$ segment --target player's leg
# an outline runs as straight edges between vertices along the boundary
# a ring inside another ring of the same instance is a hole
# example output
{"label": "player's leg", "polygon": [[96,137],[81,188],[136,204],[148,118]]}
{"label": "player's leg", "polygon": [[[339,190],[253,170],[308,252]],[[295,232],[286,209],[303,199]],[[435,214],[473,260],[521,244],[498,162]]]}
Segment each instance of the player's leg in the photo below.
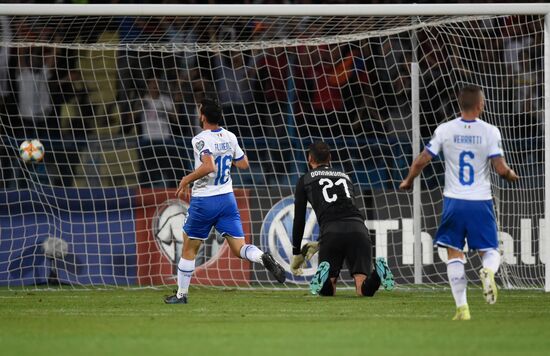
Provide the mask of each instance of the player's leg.
{"label": "player's leg", "polygon": [[279,283],[284,283],[286,279],[286,273],[284,269],[273,257],[270,253],[265,253],[256,246],[252,244],[246,244],[239,212],[234,194],[231,193],[220,196],[221,201],[219,203],[222,208],[215,225],[217,231],[221,233],[226,239],[233,254],[238,257],[256,263],[261,263],[275,278]]}
{"label": "player's leg", "polygon": [[467,302],[467,283],[464,266],[465,262],[465,257],[462,251],[459,251],[453,248],[447,248],[448,257],[447,266],[447,273],[453,296],[457,310],[453,320],[469,320],[470,318],[469,308]]}
{"label": "player's leg", "polygon": [[[365,278],[359,286],[358,285],[358,281],[356,278],[356,291],[359,296],[372,297],[379,289],[381,285],[381,281],[379,276],[374,269],[369,276]],[[358,286],[361,289],[357,292]]]}
{"label": "player's leg", "polygon": [[339,230],[343,227],[334,226],[322,232],[322,234],[319,239],[319,265],[315,274],[310,282],[310,292],[315,295],[328,296],[333,296],[336,292],[336,282],[343,264],[345,256],[344,244],[342,238],[342,236]]}
{"label": "player's leg", "polygon": [[[369,268],[371,271],[369,275],[361,273],[356,273],[353,275],[356,286],[356,292],[358,296],[373,297],[375,293],[379,290],[380,286],[384,286],[384,290],[392,290],[394,287],[394,282],[393,275],[384,258],[377,258],[375,265],[375,268]],[[370,263],[371,259],[367,259],[363,257],[364,262],[355,263],[355,270],[361,270],[365,271],[368,270],[364,267],[360,269],[356,267],[362,264]]]}
{"label": "player's leg", "polygon": [[441,223],[436,235],[435,244],[441,247],[447,248],[448,257],[447,266],[447,275],[457,310],[453,320],[470,320],[469,308],[467,302],[467,283],[464,266],[465,262],[465,257],[462,251],[464,250],[467,221],[469,219],[467,208],[462,200],[454,199],[444,198],[444,205]]}
{"label": "player's leg", "polygon": [[337,277],[330,277],[331,264],[327,261],[323,261],[319,263],[319,264],[317,269],[310,282],[310,290],[311,294],[316,295],[327,296],[331,296],[335,295],[336,289],[336,283]]}
{"label": "player's leg", "polygon": [[500,254],[498,250],[498,237],[496,221],[494,213],[492,201],[475,201],[470,203],[470,210],[474,212],[472,216],[470,224],[468,227],[468,244],[471,249],[478,250],[481,257],[483,266],[479,273],[482,284],[483,294],[487,303],[494,304],[497,299],[498,291],[495,280],[495,275],[500,267]]}
{"label": "player's leg", "polygon": [[228,234],[227,232],[222,235],[225,237],[230,249],[235,256],[256,263],[262,263],[261,257],[264,253],[257,246],[250,244],[245,243],[244,235],[235,237]]}
{"label": "player's leg", "polygon": [[500,253],[495,249],[490,249],[492,250],[480,251],[483,267],[479,273],[482,284],[483,294],[485,299],[488,304],[495,304],[497,300],[498,293],[498,289],[495,280],[495,275],[498,270],[500,263]]}
{"label": "player's leg", "polygon": [[375,267],[370,274],[367,279],[363,282],[361,290],[362,296],[371,297],[379,290],[380,286],[383,286],[385,290],[389,291],[394,289],[394,277],[385,259],[380,257],[375,260]]}
{"label": "player's leg", "polygon": [[203,240],[207,239],[213,224],[215,215],[209,207],[213,206],[211,197],[207,198],[192,198],[188,211],[188,216],[183,231],[183,244],[181,257],[178,263],[178,270],[177,277],[178,289],[176,294],[165,298],[165,303],[170,304],[186,304],[189,285],[195,268],[195,259]]}
{"label": "player's leg", "polygon": [[393,275],[388,266],[384,258],[377,258],[375,264],[375,268],[373,268],[372,257],[372,243],[368,231],[363,222],[352,221],[346,224],[345,239],[345,254],[346,262],[355,282],[357,295],[372,297],[382,284],[387,291],[393,289],[394,284]]}
{"label": "player's leg", "polygon": [[323,296],[334,296],[336,293],[336,289],[337,277],[332,277],[334,278],[328,278],[322,286],[323,287],[319,290],[318,295]]}
{"label": "player's leg", "polygon": [[363,223],[351,223],[350,227],[355,225],[357,231],[350,230],[346,231],[346,262],[355,282],[356,292],[357,296],[367,296],[372,297],[381,285],[381,281],[375,270],[372,267],[372,245],[368,231]]}
{"label": "player's leg", "polygon": [[273,276],[279,283],[284,283],[286,279],[286,274],[284,269],[273,257],[270,253],[265,253],[256,246],[252,244],[246,244],[245,241],[244,236],[234,237],[227,233],[224,234],[224,235],[234,255],[252,262],[262,264]]}
{"label": "player's leg", "polygon": [[182,298],[183,296],[187,296],[190,283],[195,267],[195,260],[202,243],[202,240],[198,239],[191,239],[183,232],[184,245],[183,243],[182,255],[178,264],[178,269],[177,278],[178,286],[177,297]]}
{"label": "player's leg", "polygon": [[353,276],[355,284],[356,292],[357,296],[366,296],[363,292],[363,286],[367,280],[367,275],[358,273],[360,274],[354,274]]}
{"label": "player's leg", "polygon": [[177,267],[177,281],[178,289],[175,295],[166,297],[165,299],[165,303],[170,304],[187,304],[187,296],[190,283],[195,267],[195,259],[203,240],[197,239],[190,239],[183,231],[183,238],[184,242],[181,257]]}

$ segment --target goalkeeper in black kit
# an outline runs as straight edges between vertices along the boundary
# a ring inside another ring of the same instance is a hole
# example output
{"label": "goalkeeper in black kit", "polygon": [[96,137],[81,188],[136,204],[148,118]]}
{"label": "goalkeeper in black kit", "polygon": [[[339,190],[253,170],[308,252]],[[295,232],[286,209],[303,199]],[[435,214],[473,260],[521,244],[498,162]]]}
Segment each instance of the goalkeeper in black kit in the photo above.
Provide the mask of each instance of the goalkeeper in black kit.
{"label": "goalkeeper in black kit", "polygon": [[[387,290],[393,289],[394,283],[393,276],[384,258],[377,258],[373,269],[371,241],[365,223],[365,218],[356,205],[353,184],[347,175],[330,167],[330,147],[325,142],[315,142],[309,147],[308,162],[311,170],[302,176],[297,184],[295,194],[295,206],[293,230],[293,259],[290,267],[294,274],[301,275],[304,263],[311,258],[318,248],[319,258],[319,266],[310,283],[310,293],[325,296],[334,296],[336,289],[336,283],[345,260],[355,282],[356,292],[359,296],[373,296],[381,285]],[[307,202],[310,202],[320,225],[319,239],[318,244],[311,242],[301,247],[305,225]]]}

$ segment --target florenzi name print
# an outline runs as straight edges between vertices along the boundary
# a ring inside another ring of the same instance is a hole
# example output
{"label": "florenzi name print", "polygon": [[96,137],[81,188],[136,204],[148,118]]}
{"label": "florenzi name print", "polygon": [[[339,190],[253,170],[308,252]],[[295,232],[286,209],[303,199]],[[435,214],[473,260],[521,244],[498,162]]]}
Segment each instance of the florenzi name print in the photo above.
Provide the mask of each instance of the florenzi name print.
{"label": "florenzi name print", "polygon": [[215,146],[216,151],[226,151],[230,150],[230,144],[229,142],[226,142],[222,143],[216,143]]}

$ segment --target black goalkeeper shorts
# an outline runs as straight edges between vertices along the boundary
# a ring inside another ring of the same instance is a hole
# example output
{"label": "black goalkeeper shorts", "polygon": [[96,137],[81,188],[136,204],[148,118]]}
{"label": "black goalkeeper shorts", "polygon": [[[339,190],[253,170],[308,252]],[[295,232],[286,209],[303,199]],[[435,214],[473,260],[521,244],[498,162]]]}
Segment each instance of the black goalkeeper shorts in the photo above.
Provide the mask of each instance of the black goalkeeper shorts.
{"label": "black goalkeeper shorts", "polygon": [[349,270],[351,275],[362,274],[369,276],[372,270],[372,245],[368,231],[363,221],[359,219],[349,219],[328,223],[323,228],[319,240],[319,263],[325,261],[329,262],[330,266],[329,275],[330,278],[338,277],[345,261]]}

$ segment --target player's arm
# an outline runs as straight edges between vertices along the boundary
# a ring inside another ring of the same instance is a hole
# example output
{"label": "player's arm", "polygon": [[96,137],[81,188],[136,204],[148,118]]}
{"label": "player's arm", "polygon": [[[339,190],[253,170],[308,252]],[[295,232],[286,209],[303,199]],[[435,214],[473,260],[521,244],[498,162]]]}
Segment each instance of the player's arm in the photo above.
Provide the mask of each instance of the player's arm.
{"label": "player's arm", "polygon": [[504,157],[504,152],[502,146],[502,139],[501,134],[498,128],[494,127],[492,133],[489,137],[490,146],[489,149],[489,154],[488,156],[497,174],[508,181],[511,182],[517,181],[519,178],[515,172],[508,166]]}
{"label": "player's arm", "polygon": [[302,274],[301,266],[305,263],[305,258],[301,253],[301,246],[305,225],[307,205],[307,198],[303,180],[303,176],[297,183],[295,192],[294,211],[294,217],[292,235],[293,258],[291,264],[291,272],[296,275]]}
{"label": "player's arm", "polygon": [[233,160],[233,165],[237,167],[238,169],[245,170],[249,168],[249,161],[246,155],[244,153],[240,158],[236,159]]}
{"label": "player's arm", "polygon": [[307,204],[307,199],[303,181],[303,176],[298,182],[296,186],[295,194],[294,209],[293,234],[292,244],[293,246],[293,254],[295,255],[300,254],[301,244],[305,227],[305,223]]}
{"label": "player's arm", "polygon": [[249,163],[248,158],[238,143],[236,136],[235,137],[232,133],[232,137],[234,148],[233,165],[237,167],[237,168],[241,170],[245,170],[249,168]]}
{"label": "player's arm", "polygon": [[180,183],[177,191],[176,196],[183,200],[185,196],[187,186],[193,182],[206,176],[211,173],[215,171],[215,164],[214,159],[212,155],[208,153],[203,153],[201,156],[201,165],[195,170],[189,174],[183,177]]}
{"label": "player's arm", "polygon": [[201,155],[201,165],[195,170],[181,179],[189,184],[201,178],[202,178],[215,171],[215,164],[213,156],[206,153]]}
{"label": "player's arm", "polygon": [[430,162],[434,156],[426,148],[413,162],[411,166],[407,177],[402,181],[400,185],[400,189],[407,190],[411,189],[413,184],[414,180]]}
{"label": "player's arm", "polygon": [[510,182],[518,181],[519,177],[508,165],[504,157],[502,156],[498,156],[490,159],[494,168],[498,175],[499,175],[506,180]]}

